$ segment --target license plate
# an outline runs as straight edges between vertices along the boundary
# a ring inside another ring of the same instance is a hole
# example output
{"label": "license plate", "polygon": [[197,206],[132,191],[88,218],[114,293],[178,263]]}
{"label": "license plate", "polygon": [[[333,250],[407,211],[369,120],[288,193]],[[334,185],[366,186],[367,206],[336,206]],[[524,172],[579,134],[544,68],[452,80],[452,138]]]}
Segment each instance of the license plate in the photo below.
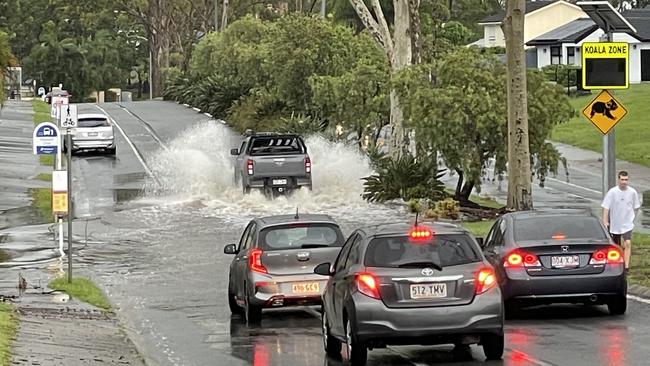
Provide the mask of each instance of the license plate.
{"label": "license plate", "polygon": [[273,185],[286,185],[287,183],[287,179],[273,179]]}
{"label": "license plate", "polygon": [[410,284],[410,294],[412,299],[435,298],[447,297],[447,288],[445,283],[427,283],[423,284]]}
{"label": "license plate", "polygon": [[96,132],[89,132],[87,135],[90,137],[98,136],[98,133]]}
{"label": "license plate", "polygon": [[295,293],[319,293],[320,291],[320,287],[318,282],[314,282],[312,283],[296,283],[292,284],[292,292]]}
{"label": "license plate", "polygon": [[551,261],[552,267],[556,267],[560,268],[565,267],[575,267],[579,266],[579,256],[575,255],[576,256],[553,256],[551,257]]}

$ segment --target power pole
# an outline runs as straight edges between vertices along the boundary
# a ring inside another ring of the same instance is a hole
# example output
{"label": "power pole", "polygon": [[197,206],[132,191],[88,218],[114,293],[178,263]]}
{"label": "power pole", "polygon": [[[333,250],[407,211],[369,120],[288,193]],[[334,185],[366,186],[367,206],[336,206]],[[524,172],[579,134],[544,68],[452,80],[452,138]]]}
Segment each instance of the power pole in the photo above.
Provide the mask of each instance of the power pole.
{"label": "power pole", "polygon": [[[613,127],[608,133],[603,136],[603,183],[602,196],[605,197],[610,188],[614,187],[616,184],[616,163],[615,132],[615,128]],[[613,33],[609,26],[606,30],[606,42],[613,42]]]}
{"label": "power pole", "polygon": [[503,27],[506,40],[507,70],[508,137],[508,194],[507,207],[512,210],[533,210],[528,124],[527,101],[526,69],[524,43],[525,0],[508,0],[507,4],[506,15],[503,22]]}
{"label": "power pole", "polygon": [[322,19],[324,19],[326,18],[326,14],[327,0],[321,0],[321,10],[320,15]]}

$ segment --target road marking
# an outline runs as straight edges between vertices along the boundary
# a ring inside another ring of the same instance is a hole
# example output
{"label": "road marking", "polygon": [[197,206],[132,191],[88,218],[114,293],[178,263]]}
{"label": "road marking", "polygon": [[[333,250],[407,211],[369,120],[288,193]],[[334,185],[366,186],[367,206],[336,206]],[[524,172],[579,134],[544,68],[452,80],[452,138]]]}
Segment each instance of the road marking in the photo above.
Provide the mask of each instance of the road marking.
{"label": "road marking", "polygon": [[643,298],[636,296],[627,294],[627,298],[630,299],[646,304],[650,304],[650,300],[648,299]]}
{"label": "road marking", "polygon": [[567,182],[550,177],[547,177],[547,179],[553,181],[570,186],[576,188],[585,190],[596,194],[601,195],[601,191],[592,189],[587,187],[582,186],[568,182]]}
{"label": "road marking", "polygon": [[130,146],[136,157],[139,161],[145,170],[148,175],[153,179],[160,185],[160,183],[153,173],[149,168],[145,162],[144,158],[134,144],[114,118],[106,111],[98,105],[95,105],[97,108],[112,119],[114,124],[120,132],[129,146]]}
{"label": "road marking", "polygon": [[210,118],[212,118],[212,115],[206,112],[205,114],[204,112],[204,115]]}
{"label": "road marking", "polygon": [[138,120],[155,140],[158,142],[160,146],[166,150],[169,150],[162,140],[159,137],[151,126],[151,125],[122,105],[118,104],[118,106],[130,115]]}
{"label": "road marking", "polygon": [[199,108],[193,107],[191,108],[197,112],[200,112],[201,110]]}
{"label": "road marking", "polygon": [[549,363],[535,358],[531,356],[524,352],[518,350],[507,348],[506,349],[506,350],[514,354],[514,357],[519,360],[524,360],[530,363],[532,363],[539,366],[553,366],[556,364]]}

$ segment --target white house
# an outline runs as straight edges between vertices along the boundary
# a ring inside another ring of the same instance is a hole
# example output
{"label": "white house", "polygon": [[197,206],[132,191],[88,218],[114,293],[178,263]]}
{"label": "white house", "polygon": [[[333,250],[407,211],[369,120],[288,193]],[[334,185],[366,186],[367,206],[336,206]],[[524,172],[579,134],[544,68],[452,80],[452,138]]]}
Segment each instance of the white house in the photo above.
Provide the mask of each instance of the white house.
{"label": "white house", "polygon": [[[526,7],[524,37],[524,43],[525,43],[545,33],[550,29],[554,29],[570,22],[578,18],[587,17],[580,7],[563,0],[552,1],[526,1]],[[505,16],[505,11],[501,11],[483,19],[479,24],[483,26],[484,33],[484,37],[472,44],[482,47],[505,47],[505,38],[501,26],[503,20]]]}
{"label": "white house", "polygon": [[[604,33],[590,18],[581,18],[552,30],[528,42],[527,46],[535,47],[537,56],[537,67],[541,68],[546,66],[556,64],[581,66],[581,47],[584,42],[598,42]],[[638,10],[627,10],[621,14],[630,22],[637,32],[633,34],[621,33],[614,33],[613,37],[615,42],[625,42],[630,44],[629,75],[630,83],[638,83],[642,81],[650,81],[650,9],[642,9]]]}

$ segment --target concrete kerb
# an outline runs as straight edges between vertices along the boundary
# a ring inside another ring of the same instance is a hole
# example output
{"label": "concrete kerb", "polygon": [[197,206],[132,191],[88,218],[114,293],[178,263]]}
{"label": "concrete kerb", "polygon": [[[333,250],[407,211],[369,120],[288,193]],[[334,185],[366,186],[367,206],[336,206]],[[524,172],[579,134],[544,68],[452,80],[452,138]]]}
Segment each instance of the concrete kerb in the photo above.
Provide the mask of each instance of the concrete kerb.
{"label": "concrete kerb", "polygon": [[[200,108],[194,107],[186,103],[181,103],[180,101],[176,101],[176,103],[184,106],[188,108],[192,109],[198,113],[199,113],[203,112],[199,109]],[[215,119],[215,117],[210,114],[211,113],[204,112],[203,114],[207,117],[213,119],[217,120],[215,121],[222,123],[223,125],[227,125],[227,122],[221,119]]]}

